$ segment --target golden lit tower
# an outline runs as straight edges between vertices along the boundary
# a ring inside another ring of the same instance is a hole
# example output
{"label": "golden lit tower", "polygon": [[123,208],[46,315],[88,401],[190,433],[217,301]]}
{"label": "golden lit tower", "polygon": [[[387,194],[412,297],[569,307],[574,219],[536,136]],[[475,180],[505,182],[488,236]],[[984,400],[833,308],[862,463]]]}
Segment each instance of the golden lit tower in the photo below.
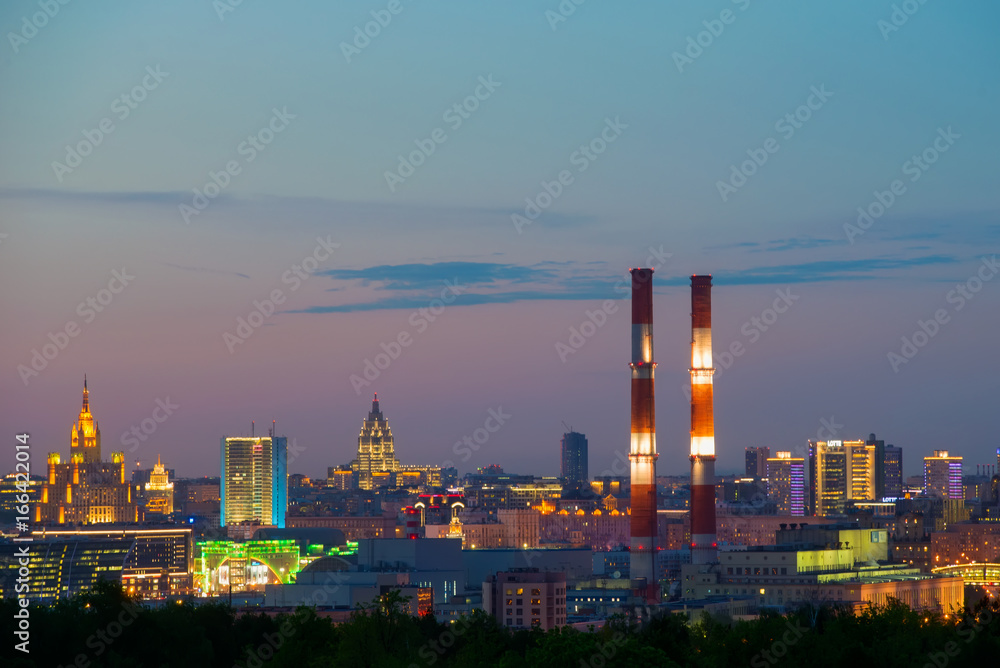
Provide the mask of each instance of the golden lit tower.
{"label": "golden lit tower", "polygon": [[77,423],[73,425],[71,440],[71,460],[76,460],[79,454],[81,463],[96,463],[101,462],[101,438],[99,428],[90,411],[89,398],[89,392],[85,375],[83,394],[82,406]]}
{"label": "golden lit tower", "polygon": [[144,487],[146,502],[146,512],[167,515],[173,513],[174,497],[174,483],[169,481],[169,476],[158,455],[157,463],[154,467]]}
{"label": "golden lit tower", "polygon": [[101,437],[97,423],[90,411],[89,392],[85,377],[82,408],[72,431],[70,462],[62,463],[59,453],[48,453],[47,479],[42,488],[42,497],[35,507],[35,521],[44,524],[78,523],[85,524],[131,522],[138,522],[138,509],[131,496],[131,485],[125,480],[125,461],[123,452],[112,452],[110,462],[101,461]]}
{"label": "golden lit tower", "polygon": [[813,441],[809,440],[810,490],[810,503],[814,516],[821,517],[844,514],[848,495],[848,450],[844,446],[843,441]]}
{"label": "golden lit tower", "polygon": [[846,454],[846,498],[850,500],[880,500],[877,493],[878,476],[877,471],[876,447],[874,443],[869,444],[861,440],[843,442]]}
{"label": "golden lit tower", "polygon": [[379,401],[376,393],[373,398],[372,407],[359,435],[357,457],[350,465],[355,472],[359,488],[370,490],[373,486],[373,474],[397,472],[400,468],[400,464],[394,453],[394,442],[392,432],[384,415],[380,410]]}

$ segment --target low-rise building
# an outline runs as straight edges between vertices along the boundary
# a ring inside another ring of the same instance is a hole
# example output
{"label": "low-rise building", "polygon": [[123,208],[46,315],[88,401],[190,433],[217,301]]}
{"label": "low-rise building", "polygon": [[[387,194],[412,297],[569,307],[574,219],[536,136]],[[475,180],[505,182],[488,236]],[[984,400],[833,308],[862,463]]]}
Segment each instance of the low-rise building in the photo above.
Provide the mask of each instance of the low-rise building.
{"label": "low-rise building", "polygon": [[536,567],[497,572],[483,583],[483,606],[485,611],[495,617],[506,628],[523,628],[536,627],[546,631],[566,625],[567,599],[566,574],[557,572],[540,572]]}
{"label": "low-rise building", "polygon": [[934,567],[971,563],[1000,563],[1000,524],[992,522],[960,522],[947,525],[947,530],[931,533],[931,551]]}
{"label": "low-rise building", "polygon": [[[717,564],[683,566],[682,571],[682,598],[698,599],[715,596],[754,596],[759,605],[783,610],[809,604],[836,604],[859,610],[867,606],[886,603],[890,597],[898,599],[915,609],[948,612],[964,604],[964,591],[961,577],[940,577],[925,573],[909,565],[884,563],[888,554],[887,532],[883,530],[844,529],[836,527],[809,527],[805,530],[779,532],[778,544],[721,552]],[[817,542],[811,545],[801,541],[812,533]]]}
{"label": "low-rise building", "polygon": [[291,528],[330,528],[337,529],[343,532],[347,540],[355,541],[376,538],[387,538],[395,536],[396,520],[395,514],[387,514],[380,516],[289,516],[286,521],[286,527]]}
{"label": "low-rise building", "polygon": [[802,518],[786,515],[733,515],[720,513],[717,517],[717,539],[720,546],[730,545],[751,547],[776,544],[776,533],[783,529],[836,523],[835,519],[822,517],[808,518],[808,522],[801,522]]}
{"label": "low-rise building", "polygon": [[160,598],[191,593],[193,569],[192,529],[183,527],[148,528],[107,526],[99,529],[46,529],[32,532],[33,542],[0,544],[0,596],[12,596],[19,568],[18,549],[28,549],[30,596],[32,600],[49,601],[86,592],[99,580],[104,579],[120,582],[128,593],[145,598]]}

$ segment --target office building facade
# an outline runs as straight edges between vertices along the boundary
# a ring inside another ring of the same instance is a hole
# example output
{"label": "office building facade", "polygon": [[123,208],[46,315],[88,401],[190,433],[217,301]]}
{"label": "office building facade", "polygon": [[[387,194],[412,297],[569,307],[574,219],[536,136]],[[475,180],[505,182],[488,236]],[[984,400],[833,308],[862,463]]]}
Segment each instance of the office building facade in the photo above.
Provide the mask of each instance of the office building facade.
{"label": "office building facade", "polygon": [[846,473],[846,496],[847,500],[866,501],[874,501],[881,497],[877,491],[880,486],[878,472],[879,468],[876,453],[876,446],[860,440],[842,442],[845,451]]}
{"label": "office building facade", "polygon": [[492,615],[506,628],[536,628],[548,630],[566,625],[566,572],[541,572],[536,567],[501,572],[497,572],[495,576],[489,576],[483,584],[483,609]]}
{"label": "office building facade", "polygon": [[770,457],[770,447],[747,447],[745,450],[745,476],[755,478],[763,478],[767,476],[767,462]]}
{"label": "office building facade", "polygon": [[930,497],[945,499],[964,499],[964,494],[962,482],[962,456],[951,456],[947,450],[935,450],[933,455],[924,458],[924,494]]}
{"label": "office building facade", "polygon": [[85,593],[101,580],[119,582],[127,593],[145,598],[161,598],[188,594],[191,590],[193,566],[193,531],[189,528],[162,527],[149,529],[132,526],[111,526],[98,529],[46,529],[32,532],[32,542],[0,545],[0,596],[13,596],[20,564],[19,550],[28,550],[28,565],[32,600],[47,601]]}
{"label": "office building facade", "polygon": [[287,504],[287,437],[225,437],[221,439],[220,522],[223,527],[248,523],[284,527]]}
{"label": "office building facade", "polygon": [[893,445],[889,445],[884,448],[883,469],[883,486],[882,499],[898,499],[903,497],[903,480],[902,476],[903,464],[902,448]]}
{"label": "office building facade", "polygon": [[588,464],[588,442],[584,434],[571,431],[563,435],[561,443],[561,477],[568,488],[580,487],[589,483]]}
{"label": "office building facade", "polygon": [[844,514],[847,496],[847,453],[841,441],[809,441],[810,493],[810,507],[813,515],[820,517]]}
{"label": "office building facade", "polygon": [[805,462],[803,458],[794,458],[789,451],[778,451],[775,457],[767,459],[767,493],[769,500],[776,502],[778,514],[798,517],[804,516],[806,511],[805,468]]}

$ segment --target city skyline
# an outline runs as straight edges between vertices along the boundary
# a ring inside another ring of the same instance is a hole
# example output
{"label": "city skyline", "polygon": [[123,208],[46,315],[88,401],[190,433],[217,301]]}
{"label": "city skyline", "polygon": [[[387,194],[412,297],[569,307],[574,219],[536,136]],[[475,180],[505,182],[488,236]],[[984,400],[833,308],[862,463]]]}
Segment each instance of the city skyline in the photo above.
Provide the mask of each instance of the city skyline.
{"label": "city skyline", "polygon": [[[262,422],[262,428],[267,430],[268,436],[256,435],[257,439],[277,436],[290,442],[287,474],[302,473],[311,478],[325,478],[329,468],[351,468],[353,459],[358,456],[358,436],[354,437],[350,453],[354,457],[339,461],[332,461],[324,465],[320,472],[310,472],[296,468],[293,463],[305,452],[297,443],[296,437],[285,433],[283,428],[280,435],[270,433],[270,429],[276,429],[277,420],[270,425]],[[160,415],[165,415],[162,421],[167,422],[171,406],[169,402],[158,401],[159,407],[166,410],[154,410],[150,417],[144,419],[147,424],[153,425],[152,429],[145,431],[142,422],[138,425],[133,425],[134,429],[121,434],[121,443],[133,442],[140,443],[139,438],[151,439],[156,434]],[[495,464],[505,467],[506,472],[517,473],[521,471],[500,460],[478,464],[463,468],[450,459],[443,462],[417,462],[421,466],[443,466],[455,463],[460,476],[474,472],[479,468]],[[932,459],[938,452],[933,450],[930,454],[911,452],[910,457],[904,457],[904,468],[910,461],[910,466],[915,472],[904,470],[903,478],[925,474],[925,459]],[[90,390],[84,378],[83,397],[84,406],[79,414],[91,421],[83,423],[88,425],[90,438],[100,444],[100,433],[90,413]],[[561,431],[559,440],[555,441],[555,471],[544,471],[540,475],[559,476],[562,463],[563,440],[567,432]],[[996,461],[988,459],[982,462],[970,462],[960,451],[957,456],[962,462],[962,474],[972,475],[971,467],[979,463],[991,466],[1000,461],[1000,448],[993,451]],[[589,455],[585,466],[591,468],[590,474],[591,478],[607,475],[628,476],[627,469],[620,464],[616,471],[614,463],[605,470],[597,471],[593,470]],[[239,429],[231,430],[222,436],[223,439],[253,439],[256,420],[251,420],[250,429],[245,433]],[[209,467],[193,472],[182,471],[178,478],[212,477],[220,476],[221,471]],[[458,453],[473,452],[478,450],[476,441],[471,439],[465,443],[457,442],[449,450],[451,458]],[[728,467],[729,461],[719,475],[729,477],[739,477],[746,474],[738,467]],[[137,470],[142,460],[129,458],[129,450],[124,450],[126,471]],[[158,461],[162,455],[168,456],[168,463],[172,463],[170,448],[161,451],[150,445],[146,450],[154,453]],[[682,476],[689,472],[674,469],[667,471],[658,471],[657,476]],[[744,449],[736,454],[742,456],[744,466],[747,460],[746,455],[748,451],[757,450],[759,446],[744,446]],[[374,392],[371,402],[366,404],[377,412],[380,400]],[[832,442],[841,443],[863,443],[864,439],[853,441],[846,437],[842,439],[828,439]],[[63,454],[66,450],[58,447],[44,449],[48,453]],[[824,428],[830,429],[837,426],[825,421]],[[363,437],[370,421],[364,419],[365,426],[362,430]],[[807,456],[808,440],[805,448],[801,448],[803,456]],[[587,440],[585,432],[569,432],[579,435]],[[394,439],[389,431],[390,452]],[[381,412],[377,413],[377,420],[385,420]],[[74,435],[78,429],[75,423],[72,430]],[[108,446],[118,450],[118,443]],[[788,452],[789,456],[796,455],[794,450]],[[83,427],[79,427],[82,435]],[[373,415],[370,410],[367,415]],[[72,447],[67,452],[72,453]],[[79,401],[79,387],[77,395]],[[176,470],[176,466],[170,467]]]}

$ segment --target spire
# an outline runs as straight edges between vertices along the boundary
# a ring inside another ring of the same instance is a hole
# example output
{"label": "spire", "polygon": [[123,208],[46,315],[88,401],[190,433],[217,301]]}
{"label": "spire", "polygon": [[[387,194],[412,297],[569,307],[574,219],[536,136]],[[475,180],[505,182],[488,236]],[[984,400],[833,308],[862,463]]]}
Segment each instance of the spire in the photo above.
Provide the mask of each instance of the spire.
{"label": "spire", "polygon": [[84,462],[100,462],[100,434],[99,427],[91,411],[87,378],[85,373],[82,400],[82,407],[72,432],[71,441],[71,454],[82,454]]}
{"label": "spire", "polygon": [[377,392],[374,395],[372,407],[372,413],[376,414],[380,413]]}

